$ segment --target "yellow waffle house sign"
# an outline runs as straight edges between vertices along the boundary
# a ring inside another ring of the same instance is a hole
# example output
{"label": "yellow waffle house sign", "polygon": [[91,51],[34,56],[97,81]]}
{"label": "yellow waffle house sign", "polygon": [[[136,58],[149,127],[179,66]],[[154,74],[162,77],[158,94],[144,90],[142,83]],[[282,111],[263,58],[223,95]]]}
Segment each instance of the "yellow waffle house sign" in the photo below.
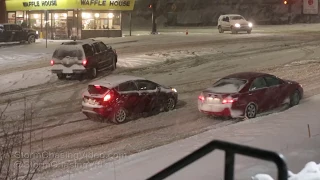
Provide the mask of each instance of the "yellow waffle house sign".
{"label": "yellow waffle house sign", "polygon": [[9,11],[18,11],[41,10],[57,10],[76,9],[99,10],[112,10],[129,11],[133,10],[134,6],[135,0],[7,0],[5,1],[6,5],[6,10]]}

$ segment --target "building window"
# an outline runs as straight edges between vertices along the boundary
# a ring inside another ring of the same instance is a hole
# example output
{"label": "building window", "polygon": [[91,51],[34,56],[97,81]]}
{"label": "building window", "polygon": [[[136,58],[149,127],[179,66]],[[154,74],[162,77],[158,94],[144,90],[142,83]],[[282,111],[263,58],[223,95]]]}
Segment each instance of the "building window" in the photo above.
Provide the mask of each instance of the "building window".
{"label": "building window", "polygon": [[34,29],[38,29],[37,30],[41,28],[41,13],[37,13],[31,14],[31,12],[29,16],[30,22],[30,28]]}
{"label": "building window", "polygon": [[116,13],[112,12],[102,12],[104,13],[98,12],[83,12],[82,15],[82,29],[85,30],[121,30],[121,23],[120,16],[120,12]]}
{"label": "building window", "polygon": [[22,24],[24,21],[24,12],[22,11],[17,11],[16,14],[16,24],[22,25]]}
{"label": "building window", "polygon": [[53,26],[54,32],[53,30],[54,38],[57,39],[64,39],[68,38],[68,29],[67,25],[68,11],[61,13],[53,13]]}
{"label": "building window", "polygon": [[15,20],[16,14],[15,12],[8,12],[8,23],[13,24],[15,24]]}

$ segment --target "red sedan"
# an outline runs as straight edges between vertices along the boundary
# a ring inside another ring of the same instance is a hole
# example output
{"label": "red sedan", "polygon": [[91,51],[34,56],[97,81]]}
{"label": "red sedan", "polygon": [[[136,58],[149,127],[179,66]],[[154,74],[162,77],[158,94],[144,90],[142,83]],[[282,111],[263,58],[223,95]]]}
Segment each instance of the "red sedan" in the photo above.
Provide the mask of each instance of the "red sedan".
{"label": "red sedan", "polygon": [[200,112],[211,115],[229,117],[238,117],[255,118],[257,114],[277,108],[285,104],[289,104],[290,107],[297,105],[303,96],[303,89],[301,85],[295,81],[285,80],[270,74],[254,72],[244,72],[232,74],[221,79],[214,83],[212,87],[208,88],[202,92],[198,98],[198,108]]}

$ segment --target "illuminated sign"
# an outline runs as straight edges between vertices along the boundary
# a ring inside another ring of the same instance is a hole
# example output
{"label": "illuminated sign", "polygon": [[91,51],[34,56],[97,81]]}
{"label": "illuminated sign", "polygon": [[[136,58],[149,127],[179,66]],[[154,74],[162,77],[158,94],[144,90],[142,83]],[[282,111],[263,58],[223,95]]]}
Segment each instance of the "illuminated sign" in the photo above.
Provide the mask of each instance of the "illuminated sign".
{"label": "illuminated sign", "polygon": [[22,10],[26,11],[33,10],[64,10],[68,9],[99,10],[120,10],[124,11],[129,10],[133,10],[135,2],[135,0],[7,0],[5,1],[6,5],[6,10],[9,11],[17,11]]}

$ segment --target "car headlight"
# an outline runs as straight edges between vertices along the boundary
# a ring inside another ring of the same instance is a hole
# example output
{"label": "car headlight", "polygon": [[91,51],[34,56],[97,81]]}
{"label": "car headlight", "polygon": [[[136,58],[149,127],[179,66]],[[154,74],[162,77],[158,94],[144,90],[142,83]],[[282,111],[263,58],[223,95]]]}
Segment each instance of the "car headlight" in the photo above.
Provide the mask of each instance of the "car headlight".
{"label": "car headlight", "polygon": [[176,93],[178,91],[174,88],[171,89],[171,90]]}
{"label": "car headlight", "polygon": [[240,25],[241,24],[237,23],[236,22],[235,27],[240,27]]}
{"label": "car headlight", "polygon": [[254,25],[252,23],[248,23],[248,26],[251,27]]}

